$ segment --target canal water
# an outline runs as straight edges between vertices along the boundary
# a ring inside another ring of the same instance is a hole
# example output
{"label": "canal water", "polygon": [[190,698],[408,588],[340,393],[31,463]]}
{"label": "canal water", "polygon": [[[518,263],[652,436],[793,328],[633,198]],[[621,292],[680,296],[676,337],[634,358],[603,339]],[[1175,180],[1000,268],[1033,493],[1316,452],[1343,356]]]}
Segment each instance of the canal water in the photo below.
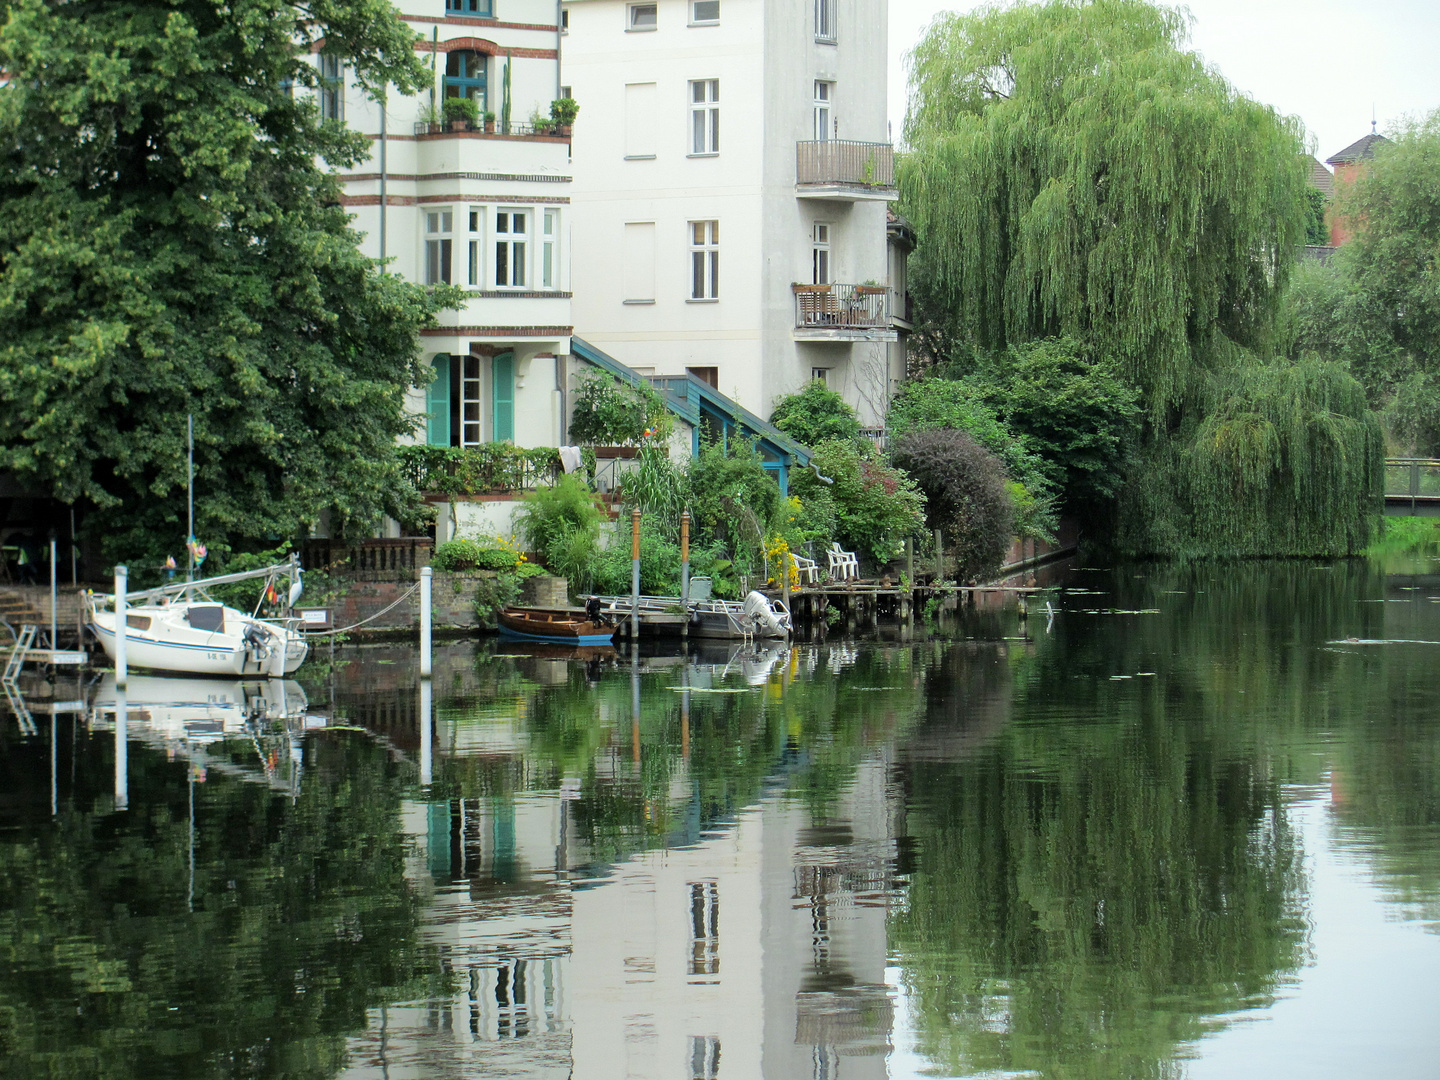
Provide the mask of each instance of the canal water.
{"label": "canal water", "polygon": [[33,716],[0,722],[0,1076],[72,1078],[385,1078],[532,1077],[810,1080],[889,1077],[1202,1078],[1431,1078],[1440,1075],[1440,582],[1433,559],[1386,566],[1362,562],[1075,568],[1025,622],[1013,610],[964,614],[889,639],[639,657],[463,643],[441,649],[431,690],[420,688],[412,652],[398,645],[318,651],[298,682],[240,685],[133,677],[122,702],[110,679],[31,700]]}

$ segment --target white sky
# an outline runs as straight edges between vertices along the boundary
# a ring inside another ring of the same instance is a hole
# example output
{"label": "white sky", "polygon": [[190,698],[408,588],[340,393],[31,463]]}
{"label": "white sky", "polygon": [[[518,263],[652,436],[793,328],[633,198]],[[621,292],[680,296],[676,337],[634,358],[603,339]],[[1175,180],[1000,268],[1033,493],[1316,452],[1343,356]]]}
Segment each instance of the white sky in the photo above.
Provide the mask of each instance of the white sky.
{"label": "white sky", "polygon": [[[1440,0],[1192,0],[1186,5],[1194,18],[1190,45],[1240,90],[1286,114],[1298,115],[1314,138],[1317,157],[1322,161],[1370,131],[1372,102],[1382,135],[1389,123],[1405,115],[1421,116],[1440,107]],[[916,43],[935,14],[949,10],[970,10],[980,5],[976,0],[890,0],[889,42],[890,50],[889,112],[895,141],[900,141],[906,102],[905,54]]]}

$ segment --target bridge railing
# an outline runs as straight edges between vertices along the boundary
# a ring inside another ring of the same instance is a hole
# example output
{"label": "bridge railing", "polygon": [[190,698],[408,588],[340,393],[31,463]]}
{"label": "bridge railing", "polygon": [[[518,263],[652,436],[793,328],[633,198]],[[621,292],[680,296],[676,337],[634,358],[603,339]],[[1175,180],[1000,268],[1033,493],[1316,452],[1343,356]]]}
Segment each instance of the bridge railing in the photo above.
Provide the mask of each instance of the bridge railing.
{"label": "bridge railing", "polygon": [[1387,498],[1407,497],[1414,498],[1440,499],[1440,459],[1424,458],[1388,458],[1385,463],[1385,494]]}

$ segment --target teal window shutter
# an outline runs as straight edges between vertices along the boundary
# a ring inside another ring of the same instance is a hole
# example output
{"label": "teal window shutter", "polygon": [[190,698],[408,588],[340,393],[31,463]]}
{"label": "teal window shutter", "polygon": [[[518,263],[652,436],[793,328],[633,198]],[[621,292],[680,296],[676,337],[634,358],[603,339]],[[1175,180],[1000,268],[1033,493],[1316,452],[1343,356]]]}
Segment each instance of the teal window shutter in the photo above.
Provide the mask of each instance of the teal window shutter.
{"label": "teal window shutter", "polygon": [[451,442],[450,422],[451,356],[447,354],[438,354],[432,361],[434,371],[433,378],[427,390],[427,441],[430,445],[449,446]]}
{"label": "teal window shutter", "polygon": [[508,352],[492,358],[493,442],[514,441],[514,353]]}

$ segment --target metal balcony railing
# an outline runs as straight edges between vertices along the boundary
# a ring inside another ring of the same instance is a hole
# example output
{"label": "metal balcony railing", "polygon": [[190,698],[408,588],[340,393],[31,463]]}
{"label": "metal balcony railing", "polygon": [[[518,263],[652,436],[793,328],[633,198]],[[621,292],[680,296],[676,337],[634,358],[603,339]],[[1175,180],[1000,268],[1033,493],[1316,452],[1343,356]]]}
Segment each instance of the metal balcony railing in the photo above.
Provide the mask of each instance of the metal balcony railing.
{"label": "metal balcony railing", "polygon": [[822,330],[867,330],[891,328],[891,293],[888,286],[831,283],[819,285],[792,285],[795,301],[795,324],[797,329]]}
{"label": "metal balcony railing", "polygon": [[889,143],[867,142],[844,140],[822,140],[797,142],[797,185],[840,185],[887,189],[895,186],[893,146]]}

